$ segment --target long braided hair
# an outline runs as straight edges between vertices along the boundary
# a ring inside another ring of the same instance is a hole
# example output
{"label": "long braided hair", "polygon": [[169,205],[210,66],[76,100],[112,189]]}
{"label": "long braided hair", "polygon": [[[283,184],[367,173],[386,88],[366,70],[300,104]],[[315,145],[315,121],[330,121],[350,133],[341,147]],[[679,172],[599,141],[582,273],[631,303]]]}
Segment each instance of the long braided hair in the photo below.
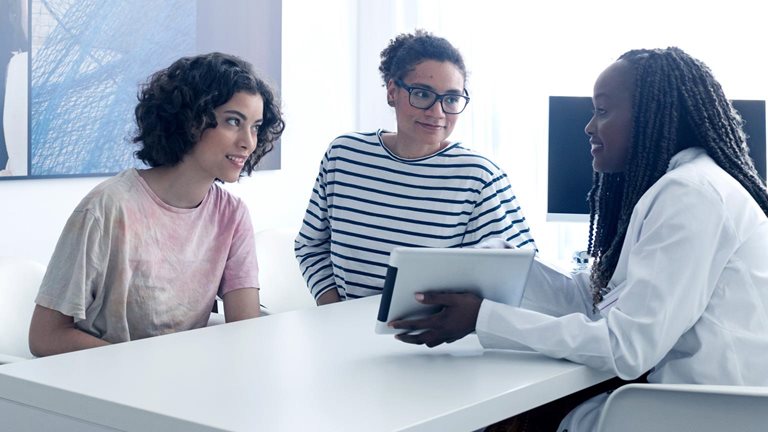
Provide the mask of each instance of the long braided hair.
{"label": "long braided hair", "polygon": [[590,208],[589,251],[594,260],[591,275],[591,283],[594,305],[598,304],[609,290],[607,285],[615,270],[626,234],[631,214],[640,197],[665,173],[671,158],[678,152],[689,147],[702,147],[713,160],[747,190],[768,216],[768,193],[764,182],[760,178],[748,153],[742,119],[725,96],[722,88],[705,64],[675,47],[664,49],[628,51],[618,58],[630,64],[634,72],[635,86],[633,98],[632,140],[625,173],[595,173],[588,197]]}

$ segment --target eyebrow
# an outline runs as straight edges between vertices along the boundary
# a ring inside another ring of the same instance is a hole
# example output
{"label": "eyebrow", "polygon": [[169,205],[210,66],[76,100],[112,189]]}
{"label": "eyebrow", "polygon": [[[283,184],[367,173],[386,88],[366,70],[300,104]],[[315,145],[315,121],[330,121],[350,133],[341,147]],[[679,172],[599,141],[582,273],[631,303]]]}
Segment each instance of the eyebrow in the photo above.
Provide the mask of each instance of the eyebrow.
{"label": "eyebrow", "polygon": [[[427,84],[419,83],[414,83],[412,84],[407,84],[411,87],[415,87],[424,89],[432,91],[439,94],[434,87],[431,86]],[[443,93],[441,94],[454,94],[461,95],[465,92],[462,90],[454,89],[450,89]]]}
{"label": "eyebrow", "polygon": [[239,117],[244,120],[248,119],[247,118],[243,113],[237,110],[231,109],[229,110],[225,110],[224,113],[227,114],[233,114]]}
{"label": "eyebrow", "polygon": [[[239,111],[237,110],[231,109],[229,110],[225,110],[224,113],[227,114],[231,114],[235,115],[239,117],[244,121],[247,121],[248,119],[246,115]],[[259,123],[263,122],[263,118],[260,118],[253,121],[253,124]]]}
{"label": "eyebrow", "polygon": [[596,94],[592,97],[592,99],[593,103],[597,101],[601,103],[609,103],[613,101],[614,100],[611,95],[605,92],[601,92]]}

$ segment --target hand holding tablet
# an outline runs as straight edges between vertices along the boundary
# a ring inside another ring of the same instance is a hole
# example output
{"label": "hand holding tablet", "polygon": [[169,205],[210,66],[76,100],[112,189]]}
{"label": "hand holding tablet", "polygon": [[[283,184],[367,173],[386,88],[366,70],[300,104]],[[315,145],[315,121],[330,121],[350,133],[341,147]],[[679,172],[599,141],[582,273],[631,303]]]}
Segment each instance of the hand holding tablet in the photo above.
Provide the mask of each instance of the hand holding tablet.
{"label": "hand holding tablet", "polygon": [[[419,303],[415,297],[415,293],[472,293],[481,299],[485,298],[510,305],[519,305],[522,300],[525,285],[534,254],[533,250],[523,249],[416,248],[397,247],[391,252],[387,274],[376,326],[376,332],[382,334],[391,334],[402,333],[407,330],[390,328],[386,324],[394,320],[422,318],[439,312],[443,306]],[[433,300],[436,296],[428,295],[427,303]],[[442,300],[451,301],[449,296]]]}

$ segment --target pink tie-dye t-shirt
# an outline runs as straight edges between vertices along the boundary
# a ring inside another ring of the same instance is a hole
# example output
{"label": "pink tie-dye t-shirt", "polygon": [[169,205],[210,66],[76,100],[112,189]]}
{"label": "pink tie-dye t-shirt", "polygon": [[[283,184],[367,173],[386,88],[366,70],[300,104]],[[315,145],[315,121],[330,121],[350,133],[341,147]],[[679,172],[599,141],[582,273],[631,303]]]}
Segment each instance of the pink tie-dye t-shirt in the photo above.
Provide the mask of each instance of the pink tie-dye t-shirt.
{"label": "pink tie-dye t-shirt", "polygon": [[102,339],[114,343],[181,331],[205,326],[217,294],[221,296],[235,289],[258,287],[258,272],[252,226],[247,208],[241,200],[214,184],[198,207],[191,209],[182,209],[169,206],[156,196],[135,169],[129,169],[100,184],[84,198],[67,221],[45,275],[36,303],[74,318],[77,328]]}

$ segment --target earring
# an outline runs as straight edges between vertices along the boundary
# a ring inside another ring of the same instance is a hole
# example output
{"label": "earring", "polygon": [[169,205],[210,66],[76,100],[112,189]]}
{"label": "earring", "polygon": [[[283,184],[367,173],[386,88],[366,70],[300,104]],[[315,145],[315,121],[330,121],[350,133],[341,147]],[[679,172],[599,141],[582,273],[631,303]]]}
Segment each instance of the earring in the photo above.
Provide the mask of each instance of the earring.
{"label": "earring", "polygon": [[387,101],[389,106],[394,107],[394,100],[392,99],[388,99],[388,101]]}

